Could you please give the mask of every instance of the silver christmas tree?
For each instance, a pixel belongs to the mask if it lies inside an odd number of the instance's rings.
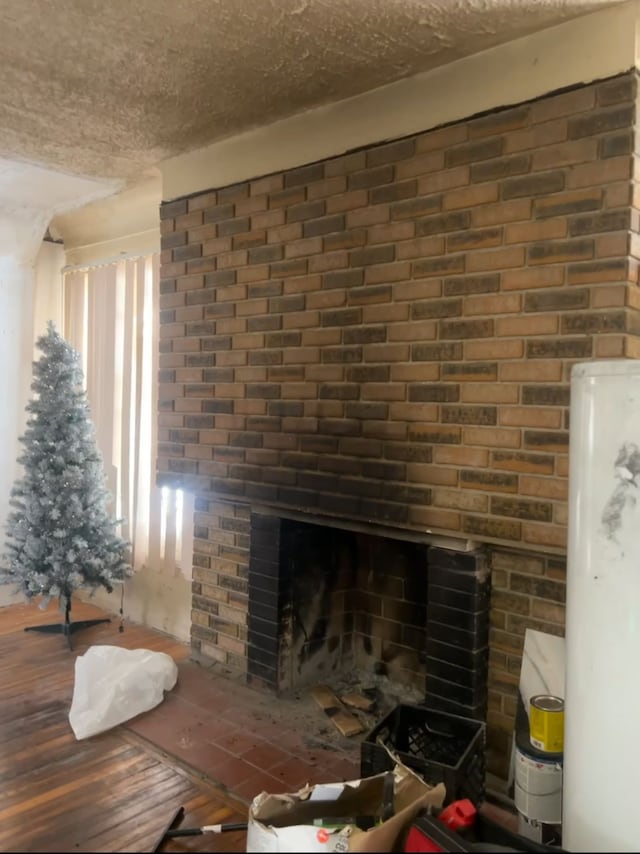
[[[66,611],[67,625],[73,591],[80,587],[97,588],[102,585],[110,592],[115,582],[123,581],[131,572],[129,561],[129,544],[117,535],[118,521],[107,512],[111,497],[107,489],[102,457],[97,447],[85,391],[79,355],[57,332],[53,323],[49,322],[47,332],[36,341],[43,355],[33,365],[32,398],[27,406],[28,422],[21,440],[24,450],[18,460],[23,465],[23,474],[12,487],[7,529],[5,569],[0,570],[0,581],[15,581],[28,599],[42,595],[41,608],[58,597],[61,609]],[[60,628],[67,635],[71,629]]]

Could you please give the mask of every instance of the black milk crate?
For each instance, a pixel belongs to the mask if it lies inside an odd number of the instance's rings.
[[[400,704],[370,731],[361,745],[361,777],[372,776],[393,768],[393,761],[385,747],[392,751],[405,765],[418,773],[430,784],[444,783],[446,790],[446,804],[459,799],[469,798],[477,807],[484,799],[485,785],[485,726],[484,722],[426,708],[419,705]]]

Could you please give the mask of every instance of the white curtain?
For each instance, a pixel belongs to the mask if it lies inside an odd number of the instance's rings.
[[[158,356],[159,260],[157,254],[144,257],[128,258],[98,266],[65,271],[63,337],[81,353],[87,392],[98,445],[103,456],[108,485],[114,500],[113,514],[124,519],[121,534],[132,542],[134,569],[145,565],[167,571],[181,571],[191,576],[193,497],[178,490],[158,489],[155,485]]]

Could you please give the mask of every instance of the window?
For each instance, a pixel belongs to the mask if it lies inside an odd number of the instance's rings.
[[[144,565],[170,572],[180,570],[190,578],[191,572],[193,495],[155,486],[155,468],[157,437],[158,324],[159,260],[157,254],[144,257],[128,258],[97,266],[65,271],[63,335],[80,353],[98,446],[103,456],[108,486],[114,499],[113,514],[124,519],[121,534],[132,542],[134,569]]]

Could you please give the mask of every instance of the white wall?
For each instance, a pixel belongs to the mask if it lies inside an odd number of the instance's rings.
[[[21,263],[12,257],[0,257],[0,363],[2,367],[2,405],[0,409],[0,523],[3,531],[8,510],[9,494],[18,469],[16,460],[19,450],[18,438],[25,425],[25,406],[28,399],[32,357],[31,324],[35,278],[33,267]]]
[[[16,461],[21,449],[19,437],[23,432],[26,422],[26,405],[29,399],[33,359],[39,357],[34,346],[36,337],[45,331],[47,319],[52,319],[59,325],[61,318],[61,270],[64,259],[62,247],[49,243],[42,243],[34,262],[27,257],[6,256],[0,257],[0,362],[3,366],[2,406],[0,413],[0,555],[4,552],[5,523],[8,510],[10,489],[21,472]],[[0,590],[0,605],[22,600],[20,596],[16,597],[13,585],[1,585]]]

